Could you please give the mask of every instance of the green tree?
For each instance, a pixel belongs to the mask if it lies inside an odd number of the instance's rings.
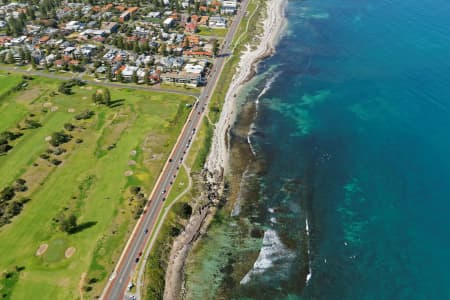
[[[67,233],[71,233],[76,229],[77,225],[77,217],[72,213],[68,215],[61,215],[59,222],[60,224],[60,230]]]
[[[51,136],[50,144],[55,147],[68,142],[72,139],[72,136],[68,134],[67,135],[64,131],[60,131],[58,132],[54,132]]]
[[[212,42],[213,46],[213,52],[214,56],[217,56],[219,53],[219,44],[217,40],[215,38]]]
[[[132,78],[132,82],[137,83],[138,83],[138,79],[137,72],[135,71],[133,71]]]
[[[103,91],[103,98],[104,104],[109,106],[111,102],[111,97],[110,92],[108,88],[104,88]]]

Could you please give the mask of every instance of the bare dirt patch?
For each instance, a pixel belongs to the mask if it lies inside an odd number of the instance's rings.
[[[43,102],[43,107],[48,108],[52,107],[52,103],[50,102],[45,102],[44,104]]]
[[[25,104],[28,104],[33,102],[41,93],[41,89],[38,87],[32,87],[34,88],[27,89],[15,97],[15,101]]]
[[[66,258],[70,258],[76,251],[76,248],[74,247],[70,247],[68,248],[67,248],[65,252],[65,256]]]
[[[44,254],[47,250],[48,248],[48,244],[41,244],[37,250],[35,254],[36,256],[40,256]]]
[[[81,276],[80,283],[79,281],[78,287],[80,295],[80,299],[83,300],[83,286],[86,279],[87,273],[85,272],[83,272]]]

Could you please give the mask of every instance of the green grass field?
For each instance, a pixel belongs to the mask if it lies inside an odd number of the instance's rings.
[[[215,37],[225,37],[227,33],[228,29],[224,28],[210,28],[205,26],[201,26],[197,29],[199,30],[197,33],[198,35],[208,37],[208,36]]]
[[[12,88],[16,87],[22,80],[22,77],[19,75],[14,75],[0,74],[0,83],[1,81],[0,88],[0,97],[2,97],[5,93],[9,92]]]
[[[13,142],[13,149],[5,155],[0,157],[0,190],[20,177],[27,181],[28,190],[19,195],[32,198],[24,207],[23,211],[8,224],[0,228],[0,271],[14,272],[16,266],[24,267],[16,280],[9,280],[8,285],[0,285],[0,295],[6,294],[11,299],[68,299],[89,298],[99,295],[121,251],[128,234],[135,222],[132,213],[135,205],[129,201],[128,186],[141,185],[148,196],[189,112],[185,105],[194,101],[193,97],[122,89],[110,89],[114,107],[95,106],[90,97],[98,87],[90,86],[74,87],[72,96],[55,93],[60,82],[42,78],[34,78],[25,90],[8,95],[0,103],[0,131],[17,128],[18,123],[22,124],[25,118],[32,118],[43,124],[40,128],[23,130],[24,135]],[[63,162],[58,167],[39,157],[50,147],[45,138],[54,132],[64,130],[64,123],[71,123],[77,127],[69,133],[74,137],[71,141],[61,146],[66,152],[55,157]],[[74,212],[82,229],[78,233],[70,234],[61,232],[54,220],[65,209]],[[95,115],[89,120],[75,120],[73,116],[87,109],[94,111]],[[0,76],[0,93],[7,84],[14,88],[11,77]],[[34,254],[41,244],[48,244],[48,250],[39,257]],[[70,258],[66,258],[64,253],[69,246],[77,250]],[[75,139],[81,139],[83,143],[76,143]]]

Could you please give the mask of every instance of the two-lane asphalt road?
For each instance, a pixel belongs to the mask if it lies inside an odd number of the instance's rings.
[[[156,184],[150,196],[144,212],[136,225],[114,270],[102,294],[101,299],[107,300],[111,299],[115,300],[124,298],[127,287],[136,268],[137,263],[155,227],[155,223],[158,218],[165,199],[171,190],[172,184],[175,180],[182,161],[188,152],[191,142],[200,126],[203,115],[221,73],[226,60],[226,55],[220,55],[216,58],[208,84],[204,87],[185,124]],[[239,25],[247,8],[248,0],[243,0],[240,8],[223,42],[222,54],[227,54],[231,43]],[[226,74],[231,77],[234,74]]]

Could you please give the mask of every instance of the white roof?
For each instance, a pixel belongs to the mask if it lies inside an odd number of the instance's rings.
[[[231,7],[236,8],[237,6],[237,2],[235,1],[223,1],[223,6],[226,7]]]
[[[172,18],[168,17],[170,18],[165,19],[163,23],[166,25],[170,25],[173,21],[173,18]]]
[[[127,65],[125,69],[122,71],[122,75],[125,76],[132,76],[134,72],[135,70],[136,72],[138,68],[134,66],[129,66]]]
[[[185,68],[184,68],[186,72],[190,73],[199,74],[202,72],[203,72],[204,68],[201,66],[200,65],[186,64]]]

